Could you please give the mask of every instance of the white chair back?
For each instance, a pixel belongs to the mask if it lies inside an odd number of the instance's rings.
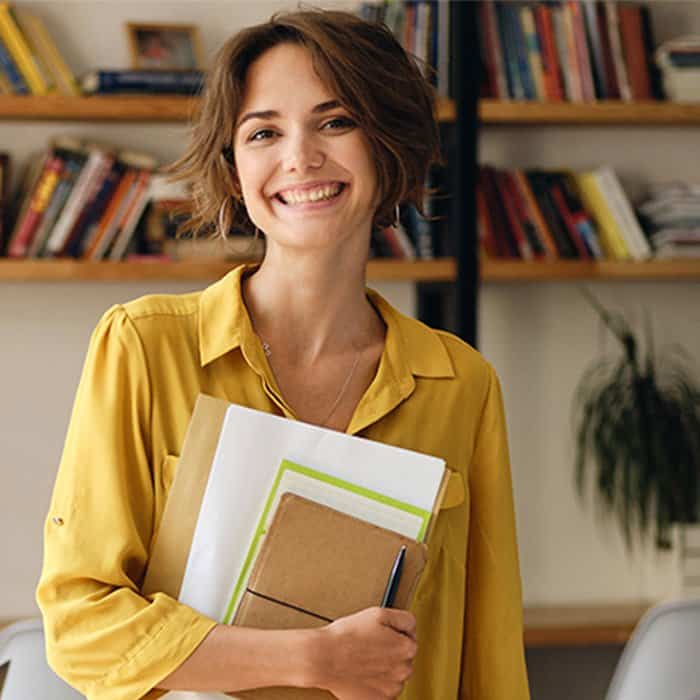
[[[605,700],[700,700],[700,599],[661,604],[651,609],[638,624],[620,659]]]
[[[0,630],[0,666],[9,663],[4,681],[0,687],[0,700],[80,700],[85,698],[68,685],[51,670],[46,661],[43,629],[41,620],[34,619],[14,623]]]

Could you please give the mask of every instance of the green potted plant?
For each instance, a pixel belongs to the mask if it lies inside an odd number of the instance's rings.
[[[621,345],[622,354],[614,359],[599,359],[587,370],[580,381],[575,395],[576,453],[576,479],[579,496],[583,496],[587,473],[593,472],[596,496],[605,509],[618,517],[628,548],[632,549],[635,533],[643,537],[652,531],[657,547],[667,549],[672,547],[672,525],[700,522],[700,389],[681,359],[683,353],[667,354],[662,360],[655,357],[650,325],[647,321],[646,355],[641,358],[640,343],[622,314],[608,310],[585,288],[583,292],[606,326]]]

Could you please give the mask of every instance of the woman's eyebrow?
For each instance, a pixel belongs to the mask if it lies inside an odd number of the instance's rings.
[[[264,110],[246,113],[239,121],[236,128],[240,128],[242,124],[251,119],[257,118],[260,119],[268,119],[281,116],[279,112],[275,110]],[[330,100],[316,105],[312,108],[311,113],[316,114],[322,113],[336,108],[341,106],[337,100]]]

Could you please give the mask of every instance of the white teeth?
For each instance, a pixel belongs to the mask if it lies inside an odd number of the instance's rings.
[[[342,187],[341,183],[334,183],[334,184],[321,187],[311,190],[288,190],[279,194],[285,202],[289,204],[299,204],[307,202],[314,202],[334,197],[339,193]]]

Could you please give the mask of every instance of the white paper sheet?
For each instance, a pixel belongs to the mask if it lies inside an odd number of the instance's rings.
[[[196,527],[180,593],[180,601],[215,619],[223,620],[233,588],[281,461],[287,459],[424,509],[432,510],[445,468],[444,461],[438,458],[294,421],[232,404],[225,417]],[[170,700],[220,700],[229,696],[217,693],[170,692],[166,697]]]

